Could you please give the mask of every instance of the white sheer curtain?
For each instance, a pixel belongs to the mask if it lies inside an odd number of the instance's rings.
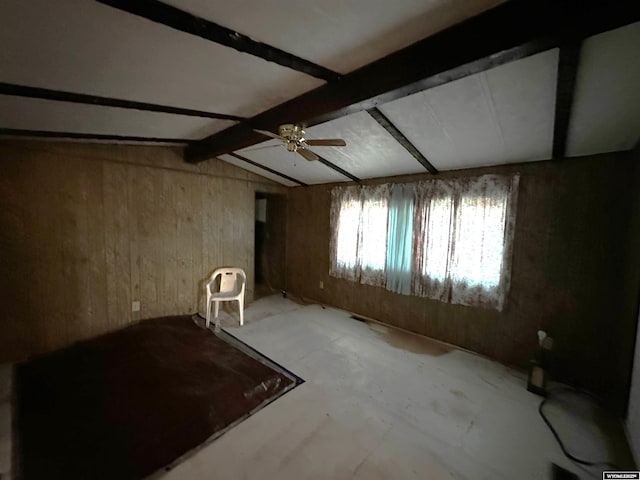
[[[450,300],[448,294],[450,290],[449,273],[451,260],[453,231],[455,188],[455,182],[448,180],[431,180],[416,184],[416,207],[414,217],[414,271],[413,294],[419,296],[424,296],[446,302]]]
[[[505,298],[508,291],[511,266],[512,245],[519,180],[519,176],[508,177],[496,175],[486,175],[461,183],[457,203],[457,209],[455,221],[455,235],[452,243],[454,248],[451,263],[451,303],[492,308],[502,310]]]
[[[509,279],[511,267],[512,243],[516,209],[519,176],[485,175],[481,177],[426,181],[417,185],[418,206],[415,217],[414,242],[416,246],[413,294],[453,303],[502,310],[509,287]]]
[[[375,286],[383,286],[385,267],[389,195],[389,184],[366,186],[337,187],[332,190],[331,223],[332,224],[330,275]]]
[[[383,184],[375,186],[364,186],[361,193],[362,199],[362,212],[359,230],[358,260],[360,264],[360,282],[366,284],[376,286],[383,286],[385,282],[385,262],[387,246],[388,209],[389,201],[389,184]]]
[[[420,183],[355,187],[337,187],[332,190],[331,220],[332,230],[330,275],[376,286],[383,286],[397,293],[418,295],[452,303],[502,310],[508,293],[519,176],[485,175],[479,177],[424,181]]]
[[[332,203],[330,215],[330,220],[332,228],[331,245],[330,275],[354,281],[359,279],[357,268],[358,235],[361,212],[360,186],[351,186],[332,189]]]

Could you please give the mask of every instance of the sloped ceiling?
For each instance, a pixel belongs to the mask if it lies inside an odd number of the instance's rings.
[[[251,116],[319,85],[322,81],[192,35],[188,35],[91,0],[29,0],[4,0],[0,5],[0,43],[6,47],[0,50],[0,81],[45,88],[240,115]]]
[[[526,58],[385,104],[379,107],[388,117],[438,169],[443,170],[548,159],[552,151],[556,77],[558,50],[555,49]]]
[[[575,62],[565,61],[564,44],[545,43],[519,34],[518,25],[504,25],[506,36],[526,45],[514,55],[513,50],[490,52],[479,65],[471,55],[485,39],[469,26],[474,41],[467,44],[448,27],[461,25],[467,18],[490,18],[500,0],[409,0],[405,2],[385,2],[328,0],[307,2],[240,0],[232,4],[207,0],[127,1],[113,0],[3,0],[0,9],[0,135],[191,144],[208,152],[209,138],[229,148],[218,148],[221,159],[289,186],[335,182],[456,169],[627,150],[637,145],[640,128],[640,17],[637,7],[619,13],[622,20],[596,25],[597,34],[579,38]],[[277,118],[282,123],[306,119],[305,98],[328,84],[334,96],[312,115],[306,138],[345,138],[347,147],[312,147],[322,159],[310,163],[278,143],[255,134],[243,147],[235,148],[243,132],[229,127],[277,129],[277,122],[264,127],[261,118]],[[435,51],[444,67],[435,82],[411,78],[402,85],[403,62],[410,62],[414,72],[429,72],[434,60],[428,57],[402,57],[416,42],[436,37],[445,32]],[[385,84],[371,77],[371,93],[365,73],[371,66],[393,57],[402,59],[393,73],[401,81],[390,95],[379,89]],[[511,1],[513,11],[540,3],[555,9],[554,2]],[[278,111],[295,112],[296,119],[275,116]],[[455,62],[447,66],[446,55],[450,45]],[[263,53],[262,58],[242,47],[247,44]],[[352,79],[361,76],[355,93]],[[227,38],[211,39],[211,31]],[[554,28],[573,27],[559,22]]]
[[[224,129],[234,123],[229,121],[152,112],[50,101],[47,100],[0,95],[0,125],[9,128],[58,132],[101,133],[124,136],[131,135],[154,138],[167,138],[195,140]]]
[[[587,39],[584,43],[581,54],[568,140],[568,156],[575,156],[632,149],[637,144],[640,127],[640,23],[636,23]]]
[[[205,0],[172,0],[165,2],[189,12],[250,36],[254,39],[274,46],[343,74],[349,72],[409,45],[414,42],[499,4],[503,0],[426,0],[404,0],[400,2],[362,0],[333,0],[296,2],[289,0],[235,0],[232,9],[230,3]]]

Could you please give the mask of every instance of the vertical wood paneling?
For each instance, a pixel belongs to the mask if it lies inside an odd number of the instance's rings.
[[[10,164],[3,167],[3,174],[0,178],[0,197],[4,200],[0,209],[0,246],[2,250],[0,257],[0,294],[5,299],[2,318],[0,316],[0,339],[12,336],[12,342],[6,345],[8,354],[14,354],[18,349],[31,347],[34,336],[29,334],[32,312],[26,316],[20,311],[29,305],[30,290],[28,283],[22,274],[26,268],[20,263],[20,258],[28,255],[29,248],[24,248],[38,241],[25,229],[24,211],[33,205],[32,197],[22,195],[27,184],[24,173],[20,165]],[[31,263],[35,255],[31,255],[29,264],[27,268],[32,271]],[[41,278],[34,278],[34,282],[41,283]]]
[[[244,191],[239,199],[241,203],[241,210],[243,217],[243,225],[245,225],[244,231],[242,232],[243,240],[240,244],[243,250],[243,263],[245,272],[248,272],[247,287],[248,292],[247,297],[249,302],[253,301],[255,288],[254,269],[255,247],[255,194],[248,183],[243,184]]]
[[[136,169],[137,179],[137,186],[134,190],[135,203],[139,212],[137,216],[138,251],[139,279],[139,296],[132,299],[140,301],[150,316],[154,316],[162,308],[158,304],[156,277],[161,254],[161,246],[158,241],[159,237],[156,226],[158,222],[158,212],[163,206],[157,201],[155,187],[157,182],[154,169],[145,167],[140,169]]]
[[[188,290],[191,296],[189,301],[191,313],[199,310],[199,283],[203,277],[203,265],[205,261],[202,255],[203,249],[203,231],[204,227],[202,206],[203,208],[203,202],[202,177],[190,175],[190,193],[191,211],[188,218],[191,229],[191,242],[190,249],[192,257],[190,282]]]
[[[198,188],[200,192],[200,207],[199,220],[201,224],[200,232],[201,260],[199,267],[199,273],[198,277],[200,280],[196,285],[196,299],[197,309],[202,312],[205,311],[203,288],[203,283],[208,274],[208,270],[210,263],[209,242],[207,232],[209,232],[210,219],[209,204],[207,200],[211,197],[207,188],[208,182],[202,177],[198,177]]]
[[[128,231],[129,253],[130,297],[130,303],[140,299],[140,248],[139,215],[145,212],[141,212],[139,185],[138,177],[140,169],[128,168],[127,176],[128,184],[126,200],[128,205]],[[140,320],[142,317],[141,311],[131,313],[132,320]]]
[[[18,360],[122,327],[139,319],[204,310],[203,281],[219,265],[238,265],[246,270],[253,286],[254,198],[256,190],[286,193],[286,189],[258,176],[218,161],[196,166],[183,163],[180,150],[171,148],[0,142],[0,263],[3,273],[0,282],[0,298],[7,307],[0,325],[0,362]],[[141,312],[131,312],[133,299],[141,302]]]
[[[185,175],[180,175],[176,177],[175,190],[176,200],[175,205],[176,231],[177,284],[177,301],[176,308],[178,313],[188,313],[189,309],[189,300],[192,294],[188,290],[190,284],[192,272],[191,266],[192,258],[192,253],[190,249],[191,241],[191,231],[188,218],[191,213],[189,198],[188,183],[187,179]]]
[[[177,248],[177,238],[175,220],[175,192],[173,184],[173,173],[164,170],[160,172],[161,174],[161,189],[159,197],[160,208],[164,214],[159,215],[158,222],[158,234],[160,238],[162,260],[159,266],[159,272],[157,278],[159,285],[159,301],[162,311],[170,311],[177,308],[178,303],[177,264],[176,252]]]
[[[34,276],[42,275],[43,283],[40,289],[33,291],[32,302],[38,306],[36,316],[32,320],[33,329],[31,333],[37,336],[35,341],[45,349],[54,349],[62,344],[67,333],[67,321],[65,317],[65,289],[63,273],[63,253],[62,249],[63,223],[60,218],[64,205],[64,199],[57,178],[49,168],[52,158],[46,155],[38,159],[34,154],[32,161],[36,169],[36,173],[32,179],[34,185],[39,186],[34,190],[38,193],[36,219],[39,224],[40,232],[38,244],[41,245],[36,271],[31,270]],[[38,328],[39,323],[44,323],[46,328]],[[42,297],[46,296],[47,302]]]
[[[202,205],[204,221],[204,227],[202,233],[203,240],[202,245],[202,261],[203,273],[197,287],[199,298],[199,307],[200,311],[205,311],[204,285],[204,280],[209,277],[217,266],[222,266],[223,260],[221,249],[221,244],[224,243],[223,234],[225,230],[221,225],[221,219],[222,205],[224,202],[221,187],[223,182],[209,182],[202,178]]]
[[[104,227],[107,295],[107,315],[108,323],[113,329],[131,322],[131,292],[130,287],[131,281],[129,260],[130,256],[129,231],[128,184],[128,167],[117,163],[103,163],[104,180],[103,184],[105,217]]]
[[[103,186],[104,182],[102,165],[96,162],[89,162],[85,165],[88,171],[87,180],[87,194],[86,203],[88,207],[84,210],[87,217],[88,232],[89,260],[90,309],[89,336],[95,336],[103,332],[108,323],[107,292],[105,238],[104,226],[105,222],[105,216]]]
[[[187,286],[185,290],[188,294],[188,312],[193,312],[198,310],[198,283],[201,277],[201,265],[203,261],[201,256],[202,248],[202,228],[201,213],[202,203],[201,201],[202,193],[198,176],[188,175],[188,187],[187,191],[188,207],[187,221],[186,225],[189,232],[189,236],[190,242],[187,248],[190,254],[190,259],[188,281]]]
[[[72,331],[82,332],[83,338],[88,331],[87,324],[87,317],[90,309],[89,305],[91,296],[88,284],[88,264],[89,248],[87,240],[88,227],[86,213],[87,206],[85,184],[86,174],[83,164],[74,158],[70,166],[76,173],[72,176],[68,175],[61,179],[59,194],[62,206],[59,219],[63,234],[60,236],[62,277],[60,294],[63,299],[63,308],[62,312],[65,324],[65,331],[64,336],[56,341],[62,344]]]

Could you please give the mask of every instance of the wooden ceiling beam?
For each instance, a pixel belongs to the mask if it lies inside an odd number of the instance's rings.
[[[340,74],[331,70],[282,50],[254,40],[247,36],[235,31],[156,0],[97,0],[98,2],[166,26],[237,50],[326,81],[335,81],[340,79]],[[233,3],[229,3],[227,8],[236,8]]]
[[[301,186],[307,186],[309,185],[283,173],[277,171],[266,166],[260,164],[248,158],[230,151],[229,155],[239,160],[247,163],[275,175],[297,184]]]
[[[375,107],[367,110],[370,116],[382,127],[410,154],[428,171],[432,174],[438,174],[438,170],[431,164],[413,144],[377,107]]]
[[[352,174],[319,155],[314,150],[314,154],[318,157],[319,162],[355,182],[360,182],[361,179]]]
[[[566,156],[567,143],[571,112],[573,102],[577,71],[579,63],[581,47],[581,41],[575,41],[561,46],[559,52],[556,89],[556,95],[552,155],[552,159],[560,159]]]
[[[156,143],[171,144],[191,144],[195,140],[181,139],[162,138],[131,136],[126,136],[105,134],[87,133],[65,132],[4,128],[0,128],[0,136],[41,138],[64,139],[97,140],[101,141],[124,142]]]
[[[440,85],[566,44],[569,39],[577,40],[640,20],[640,2],[632,1],[609,2],[604,0],[510,0],[482,14],[429,37],[347,74],[340,81],[328,83],[257,115],[246,121],[205,138],[185,150],[185,159],[190,162],[199,162],[218,155],[250,146],[265,139],[253,129],[276,131],[281,123],[304,123],[311,126],[370,108],[427,89]]]
[[[233,121],[237,122],[245,120],[247,118],[237,116],[169,106],[112,98],[47,89],[0,82],[0,94],[5,95],[32,98],[36,98],[54,101],[84,104],[137,110],[172,114],[216,119]]]

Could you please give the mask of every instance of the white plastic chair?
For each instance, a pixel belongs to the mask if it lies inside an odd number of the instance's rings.
[[[210,324],[211,316],[211,304],[214,303],[214,317],[216,321],[216,327],[218,324],[219,302],[238,301],[239,307],[240,325],[243,326],[243,315],[246,274],[241,268],[233,267],[223,267],[215,270],[208,281],[205,286],[207,295],[206,326],[208,328]],[[221,277],[218,283],[219,287],[216,291],[217,277]],[[240,276],[241,282],[238,281]]]

